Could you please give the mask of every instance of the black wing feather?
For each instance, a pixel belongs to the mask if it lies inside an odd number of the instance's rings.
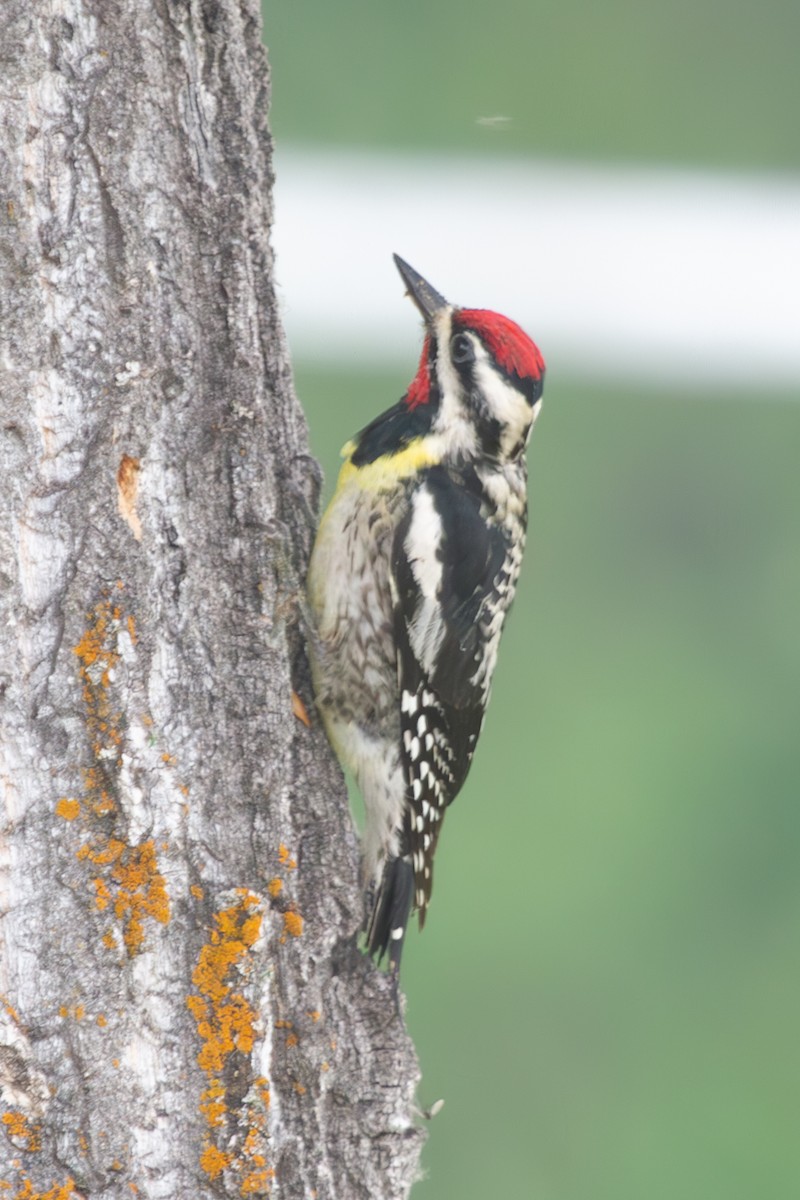
[[[485,615],[500,599],[498,591],[509,549],[501,527],[487,522],[481,512],[481,494],[477,487],[469,488],[462,477],[455,478],[439,466],[427,472],[420,483],[441,524],[442,538],[435,555],[442,573],[433,618],[421,582],[422,570],[409,535],[415,519],[414,499],[395,536],[393,564],[396,589],[395,631],[401,701],[401,750],[409,791],[404,834],[415,875],[415,901],[422,927],[432,888],[432,865],[445,808],[453,800],[466,779],[483,720],[486,696],[483,684],[475,679],[487,636]],[[423,621],[437,644],[435,656],[420,653],[419,623]],[[427,547],[429,565],[433,551]]]

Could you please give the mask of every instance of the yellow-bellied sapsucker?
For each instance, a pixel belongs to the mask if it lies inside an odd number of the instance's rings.
[[[490,311],[455,307],[397,255],[396,264],[427,330],[418,371],[404,397],[347,443],[337,489],[320,525],[310,564],[308,590],[315,628],[310,647],[316,699],[331,741],[342,763],[352,770],[366,804],[364,871],[369,907],[367,931],[369,952],[388,958],[396,971],[412,904],[422,928],[431,895],[433,860],[445,810],[465,782],[482,725],[504,620],[513,599],[523,553],[526,525],[526,446],[540,407],[545,366],[538,348],[514,321]]]

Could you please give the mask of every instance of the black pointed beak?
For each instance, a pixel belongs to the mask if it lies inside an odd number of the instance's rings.
[[[431,322],[436,313],[448,306],[448,302],[413,268],[395,253],[394,261],[412,299],[427,323]]]

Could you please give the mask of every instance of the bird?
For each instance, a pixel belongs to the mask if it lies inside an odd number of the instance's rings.
[[[346,443],[336,489],[319,525],[309,564],[306,589],[312,629],[308,650],[316,702],[329,739],[343,767],[351,771],[364,800],[363,877],[367,953],[397,975],[410,914],[415,909],[422,930],[431,899],[434,859],[445,813],[465,782],[484,720],[503,627],[516,590],[528,525],[526,449],[540,408],[546,366],[539,348],[517,323],[496,312],[452,305],[401,257],[393,260],[425,327],[419,367],[405,394]]]

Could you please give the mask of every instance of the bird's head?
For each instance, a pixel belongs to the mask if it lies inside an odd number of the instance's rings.
[[[425,321],[426,333],[419,368],[402,402],[420,425],[424,422],[429,436],[446,438],[445,456],[470,460],[483,457],[504,464],[522,457],[541,404],[545,365],[538,347],[516,323],[503,315],[486,310],[461,308],[451,304],[397,254],[393,257],[410,295]]]

